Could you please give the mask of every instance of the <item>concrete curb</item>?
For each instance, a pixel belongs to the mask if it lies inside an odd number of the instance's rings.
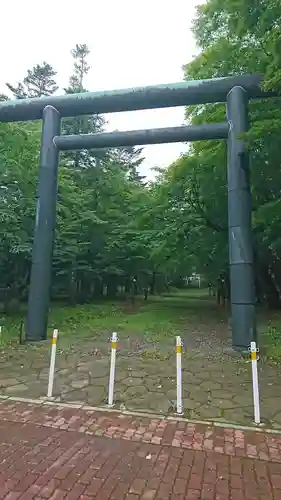
[[[49,399],[45,397],[37,399],[20,397],[13,397],[0,395],[0,401],[11,401],[44,406],[53,406],[59,409],[80,409],[84,411],[101,412],[113,413],[125,416],[134,416],[144,418],[163,420],[171,421],[175,421],[208,426],[226,428],[231,428],[246,431],[263,433],[281,435],[281,429],[276,429],[265,427],[264,423],[259,426],[254,425],[252,426],[241,425],[230,422],[221,422],[209,420],[198,420],[181,417],[176,415],[172,416],[159,415],[154,413],[125,410],[121,410],[104,406],[97,407],[88,405],[83,403],[64,403],[54,400],[54,398]]]

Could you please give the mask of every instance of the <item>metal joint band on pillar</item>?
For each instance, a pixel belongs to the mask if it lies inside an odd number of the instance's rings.
[[[229,123],[228,152],[228,209],[229,231],[229,252],[232,322],[232,341],[233,347],[243,349],[248,348],[251,341],[256,340],[255,293],[251,217],[252,206],[249,173],[249,160],[242,135],[248,130],[248,113],[247,109],[248,101],[247,92],[241,87],[236,86],[227,95],[227,116]]]
[[[55,231],[56,217],[57,184],[58,180],[59,151],[54,142],[54,137],[60,136],[60,126],[61,118],[59,113],[54,107],[47,105],[43,111],[43,117],[42,134],[40,156],[40,165],[37,197],[36,218],[32,254],[32,262],[30,284],[28,302],[28,309],[26,327],[26,341],[37,341],[46,339],[47,331],[52,265],[53,247]]]

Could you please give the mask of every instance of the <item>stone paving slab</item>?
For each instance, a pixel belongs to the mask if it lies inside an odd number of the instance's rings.
[[[63,408],[56,405],[34,405],[21,402],[6,401],[0,403],[0,498],[6,500],[90,500],[95,498],[101,500],[279,500],[281,496],[281,436],[252,431],[247,433],[241,430],[181,422],[158,418],[151,419],[77,408]]]
[[[182,361],[183,371],[183,408],[185,417],[191,419],[210,420],[250,425],[253,421],[253,411],[251,365],[248,359],[232,357],[228,354],[228,346],[221,347],[213,336],[210,340],[206,332],[205,336],[212,345],[206,347],[206,342],[201,342],[201,335],[198,348],[189,347],[190,339],[185,341],[185,350]],[[127,346],[127,340],[120,335],[119,349],[117,355],[114,401],[116,407],[136,411],[148,411],[165,415],[174,413],[176,405],[176,375],[174,347],[170,338],[170,343],[142,349],[138,346],[135,351]],[[57,401],[86,403],[92,406],[100,406],[107,403],[110,353],[107,336],[103,341],[95,339],[82,339],[74,343],[70,340],[61,338],[58,343],[54,389],[54,395]],[[16,346],[1,353],[0,376],[0,394],[8,396],[17,396],[37,398],[46,396],[48,380],[48,369],[50,357],[50,345],[46,343],[36,346]],[[268,426],[281,428],[281,368],[270,364],[262,359],[258,363],[262,421]]]

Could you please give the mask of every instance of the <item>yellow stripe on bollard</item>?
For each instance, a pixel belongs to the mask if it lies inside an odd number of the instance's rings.
[[[182,353],[182,346],[180,345],[176,345],[176,353]]]
[[[251,359],[252,361],[256,361],[257,359],[257,353],[252,351],[251,354]]]
[[[54,338],[52,340],[52,345],[56,345],[57,344],[57,340],[58,339]]]
[[[116,349],[117,347],[117,342],[113,341],[112,343],[111,341],[111,347],[112,349]]]

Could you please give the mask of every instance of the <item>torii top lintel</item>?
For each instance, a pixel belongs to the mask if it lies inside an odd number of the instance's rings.
[[[25,121],[41,119],[44,108],[48,105],[55,107],[63,117],[102,113],[106,113],[182,106],[221,102],[225,102],[228,93],[234,86],[242,86],[251,98],[262,98],[270,95],[263,92],[261,88],[262,75],[240,75],[234,76],[204,80],[184,81],[184,82],[109,91],[89,92],[59,96],[54,95],[45,97],[13,100],[4,101],[0,103],[0,122]]]

